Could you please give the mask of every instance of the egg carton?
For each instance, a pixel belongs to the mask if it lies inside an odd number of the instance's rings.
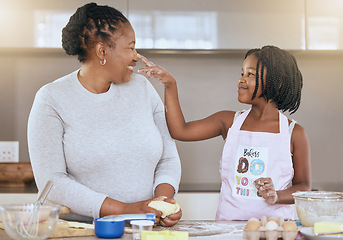
[[[249,240],[260,240],[258,239],[275,240],[279,239],[288,240],[294,240],[298,234],[298,229],[295,223],[291,221],[286,221],[282,218],[271,218],[267,219],[266,217],[262,217],[261,220],[254,218],[249,219],[245,228],[243,232],[243,237]]]

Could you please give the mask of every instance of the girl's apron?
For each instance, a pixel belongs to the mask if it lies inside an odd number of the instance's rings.
[[[221,175],[222,183],[216,220],[247,220],[252,217],[259,218],[263,216],[270,217],[282,217],[285,219],[294,219],[294,214],[293,205],[271,204],[267,203],[263,198],[257,195],[257,190],[253,183],[255,179],[262,177],[270,177],[274,184],[276,190],[282,190],[287,188],[291,183],[293,176],[293,167],[290,146],[290,135],[288,121],[286,116],[279,112],[279,133],[257,132],[253,132],[240,130],[242,125],[250,111],[250,109],[237,117],[229,130],[223,150],[221,168]]]

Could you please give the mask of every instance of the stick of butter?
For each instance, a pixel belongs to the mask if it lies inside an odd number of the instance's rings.
[[[173,204],[163,201],[157,200],[159,201],[152,201],[147,205],[152,208],[153,208],[162,212],[162,214],[161,218],[165,218],[166,216],[170,215],[179,211],[180,209],[179,205],[177,203]]]
[[[313,227],[314,234],[328,232],[336,232],[343,231],[343,222],[315,222],[314,225],[314,229]]]
[[[164,231],[143,231],[141,237],[142,240],[188,240],[189,238],[189,233],[185,231],[172,231],[166,230]]]

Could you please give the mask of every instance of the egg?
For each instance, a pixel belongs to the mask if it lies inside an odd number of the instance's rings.
[[[295,223],[291,221],[286,221],[282,226],[282,228],[286,231],[297,231],[297,228],[296,223]]]
[[[247,221],[249,222],[251,221],[255,221],[259,222],[260,221],[256,218],[251,218]]]
[[[257,230],[259,229],[261,225],[260,221],[248,221],[245,228],[247,230]]]
[[[261,219],[261,225],[264,226],[265,226],[265,225],[267,222],[267,217],[266,216],[262,216]]]
[[[275,221],[271,220],[273,221],[268,221],[265,226],[267,230],[275,230],[278,226],[278,225]]]
[[[270,217],[269,219],[268,217],[268,223],[269,221],[273,221],[277,223],[278,223],[278,218],[274,217]]]
[[[283,225],[285,221],[283,217],[279,217],[278,220],[278,222],[277,222],[279,226],[282,226]]]

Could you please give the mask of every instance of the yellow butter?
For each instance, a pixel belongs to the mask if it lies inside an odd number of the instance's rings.
[[[343,222],[315,222],[314,225],[314,229],[313,227],[314,234],[318,233],[329,232],[343,231]]]
[[[174,231],[167,230],[163,231],[143,231],[141,235],[141,239],[144,240],[188,240],[189,238],[189,233],[185,231]]]

